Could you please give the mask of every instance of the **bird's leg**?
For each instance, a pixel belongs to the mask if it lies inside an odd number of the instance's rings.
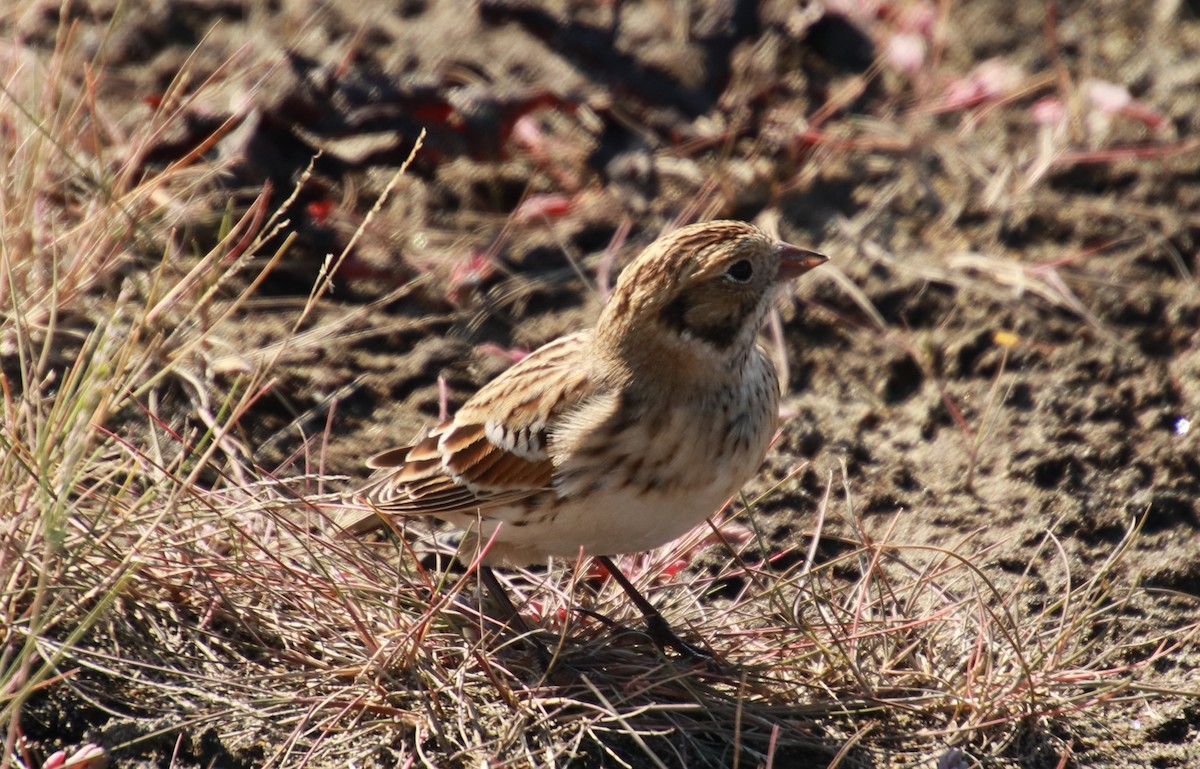
[[[618,568],[609,556],[595,556],[596,560],[601,563],[624,590],[642,614],[646,622],[648,634],[653,642],[661,649],[669,647],[686,657],[694,659],[711,659],[712,655],[706,650],[686,642],[677,635],[667,621],[651,602],[642,595],[631,582]]]
[[[500,605],[505,623],[515,628],[522,637],[531,645],[540,663],[548,672],[553,662],[553,657],[546,648],[535,635],[534,631],[516,609],[511,599],[491,567],[481,564],[478,567],[478,574],[481,581],[488,591]]]

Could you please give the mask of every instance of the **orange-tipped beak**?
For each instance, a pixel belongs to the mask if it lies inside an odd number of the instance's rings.
[[[797,278],[828,261],[828,257],[813,251],[797,247],[787,243],[780,242],[777,247],[780,258],[780,264],[778,276],[779,280],[791,280]]]

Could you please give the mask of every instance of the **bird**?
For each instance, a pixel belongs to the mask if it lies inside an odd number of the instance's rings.
[[[658,611],[614,565],[611,556],[651,550],[686,533],[720,509],[759,470],[777,426],[780,394],[777,370],[756,338],[783,286],[827,261],[825,255],[777,240],[752,223],[722,219],[681,227],[653,241],[623,270],[594,327],[555,339],[532,352],[476,392],[449,418],[412,443],[370,457],[366,465],[376,472],[357,493],[365,504],[343,524],[344,536],[360,536],[384,525],[391,516],[427,516],[447,521],[466,531],[460,551],[479,555],[479,574],[492,593],[504,594],[491,567],[545,564],[548,558],[590,556],[601,562],[640,608],[654,642],[697,657],[704,653],[678,637]],[[506,612],[517,618],[510,600],[503,594]]]

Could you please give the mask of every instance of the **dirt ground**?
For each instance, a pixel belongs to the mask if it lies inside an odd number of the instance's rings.
[[[1049,531],[1062,556],[1033,562],[1051,592],[1064,567],[1083,573],[1106,560],[1136,522],[1142,530],[1121,568],[1154,591],[1200,596],[1200,326],[1200,12],[1194,2],[1153,2],[785,2],[355,2],[199,0],[167,3],[29,2],[3,33],[49,50],[68,13],[101,64],[100,106],[116,125],[144,119],[152,104],[179,98],[182,115],[138,161],[154,168],[178,158],[215,130],[224,132],[210,152],[227,171],[189,210],[190,225],[203,233],[233,191],[246,202],[268,182],[281,203],[320,152],[288,215],[299,239],[247,312],[232,357],[282,335],[328,253],[340,253],[425,129],[424,143],[347,260],[316,317],[341,324],[338,337],[283,358],[271,395],[258,402],[242,436],[263,468],[282,468],[330,429],[325,469],[361,479],[363,457],[407,439],[509,363],[512,354],[593,322],[611,274],[671,223],[721,216],[776,223],[785,240],[822,250],[832,262],[803,280],[782,312],[782,350],[789,363],[783,432],[751,494],[810,464],[758,511],[757,525],[782,542],[804,535],[830,477],[835,489],[826,532],[847,535],[857,519],[871,535],[980,554],[998,583],[1024,573]],[[1072,721],[1073,767],[1200,767],[1200,704],[1174,698],[1165,707],[1132,699]],[[1184,692],[1200,689],[1195,645],[1158,665],[1157,680]],[[1147,621],[1186,624],[1166,600]]]

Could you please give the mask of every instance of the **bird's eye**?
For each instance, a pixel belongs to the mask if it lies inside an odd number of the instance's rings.
[[[746,259],[741,259],[733,264],[726,270],[725,275],[730,279],[739,283],[745,283],[749,281],[753,274],[753,267],[750,261]]]

